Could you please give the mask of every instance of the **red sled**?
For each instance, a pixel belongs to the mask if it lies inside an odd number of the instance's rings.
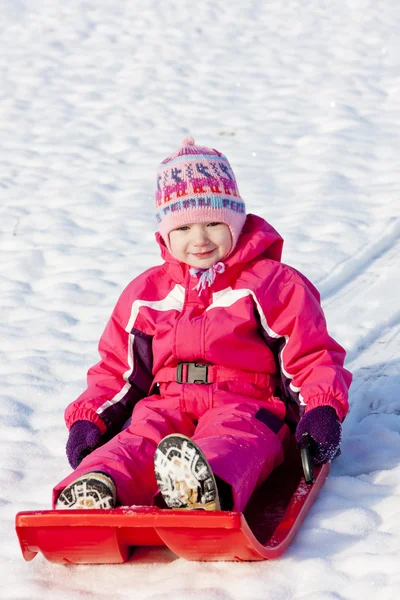
[[[108,510],[57,510],[21,512],[16,515],[16,529],[24,559],[30,562],[40,551],[48,561],[59,563],[77,563],[99,564],[122,563],[135,558],[135,548],[143,546],[166,546],[179,557],[196,561],[252,561],[278,558],[291,543],[307,513],[315,500],[329,472],[329,464],[314,468],[313,474],[307,450],[303,451],[301,458],[297,448],[291,447],[284,462],[253,495],[244,512],[224,511],[207,512],[174,510],[154,507],[120,507]]]

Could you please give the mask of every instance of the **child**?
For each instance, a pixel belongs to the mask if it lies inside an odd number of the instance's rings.
[[[142,273],[127,286],[118,301],[99,343],[101,361],[88,371],[88,389],[65,410],[69,436],[66,449],[69,462],[75,471],[54,488],[55,508],[109,508],[118,505],[150,505],[160,489],[169,508],[244,509],[252,493],[284,459],[283,446],[289,432],[287,420],[295,402],[299,407],[300,420],[295,434],[298,442],[309,435],[315,464],[330,461],[338,451],[341,435],[341,423],[348,410],[348,390],[352,375],[343,368],[345,351],[329,336],[316,289],[302,274],[280,262],[283,240],[271,226],[260,217],[245,214],[245,206],[227,158],[215,149],[200,147],[190,137],[183,140],[179,149],[160,164],[157,180],[156,205],[159,232],[156,236],[165,262]]]

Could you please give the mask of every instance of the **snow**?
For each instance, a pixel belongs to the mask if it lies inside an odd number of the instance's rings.
[[[0,521],[0,597],[10,599],[73,599],[104,598],[147,600],[348,600],[397,600],[400,593],[400,326],[399,299],[400,216],[398,159],[400,148],[400,4],[391,0],[286,0],[233,0],[229,2],[77,0],[61,1],[0,0],[0,295],[1,301],[0,344]],[[83,390],[87,367],[97,360],[97,341],[119,293],[129,280],[161,259],[154,241],[153,197],[155,168],[188,134],[199,143],[217,148],[229,156],[248,208],[269,220],[285,236],[284,260],[304,272],[320,288],[331,333],[348,349],[348,368],[354,372],[350,412],[344,426],[342,453],[293,545],[280,561],[256,563],[189,563],[164,550],[138,550],[135,561],[119,566],[59,566],[40,558],[24,563],[13,527],[16,511],[49,508],[52,485],[70,472],[65,456],[64,407]]]

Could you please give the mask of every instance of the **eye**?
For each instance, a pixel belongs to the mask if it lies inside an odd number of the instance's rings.
[[[221,225],[223,223],[217,222],[211,222],[206,225],[209,227],[213,227]]]
[[[180,227],[179,227],[175,230],[178,231],[188,231],[190,229],[189,226],[182,226]]]

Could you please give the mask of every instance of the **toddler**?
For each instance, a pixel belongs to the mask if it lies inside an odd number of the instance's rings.
[[[331,460],[337,453],[341,437],[341,423],[348,410],[348,389],[352,376],[343,367],[345,351],[329,336],[316,289],[300,272],[280,262],[283,240],[263,218],[247,213],[227,157],[214,149],[198,146],[191,137],[185,138],[176,152],[162,162],[157,173],[156,210],[159,231],[156,235],[164,263],[140,274],[123,290],[99,343],[100,361],[88,371],[88,389],[65,409],[69,436],[66,449],[68,459],[74,471],[54,488],[55,508],[110,508],[120,505],[152,505],[159,490],[168,508],[243,510],[255,490],[284,459],[284,448],[293,414],[297,419],[296,442],[309,436],[314,463],[320,464]]]

